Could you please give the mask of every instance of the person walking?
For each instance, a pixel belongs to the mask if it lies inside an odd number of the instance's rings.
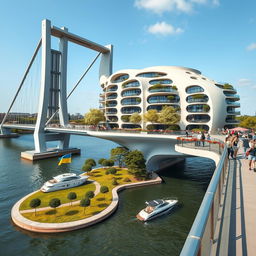
[[[230,155],[232,159],[233,157],[233,150],[231,145],[231,141],[232,137],[230,133],[225,139],[225,142],[227,147],[228,155],[228,159],[230,159]]]
[[[200,141],[201,140],[202,142],[203,148],[205,144],[205,135],[203,130],[201,133]]]
[[[233,150],[233,159],[236,159],[238,151],[239,136],[236,132],[236,135],[235,133],[231,141],[231,145]]]
[[[241,139],[242,141],[242,145],[244,154],[243,157],[246,158],[247,158],[246,153],[249,148],[249,139],[247,134],[245,135],[243,135]]]
[[[249,170],[252,170],[256,171],[255,165],[256,157],[256,139],[254,141],[253,139],[250,143],[250,146],[248,158],[249,162]]]

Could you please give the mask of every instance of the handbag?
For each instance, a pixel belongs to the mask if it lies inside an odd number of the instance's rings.
[[[252,149],[251,148],[246,151],[246,156],[249,156]]]

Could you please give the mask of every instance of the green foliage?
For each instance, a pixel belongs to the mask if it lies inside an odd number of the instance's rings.
[[[106,175],[110,174],[110,172],[108,168],[105,172]]]
[[[98,125],[99,122],[104,121],[105,121],[105,118],[104,114],[101,110],[97,109],[90,109],[90,111],[89,112],[85,114],[85,120],[84,118],[85,124],[90,125]]]
[[[87,193],[86,191],[85,197],[88,198],[93,198],[95,195],[93,191],[88,191]]]
[[[36,208],[40,206],[41,204],[41,200],[39,198],[35,198],[31,200],[29,206],[30,204],[30,207],[35,209],[35,216],[36,214]]]
[[[109,167],[114,165],[114,161],[111,159],[104,159],[106,160],[102,161],[102,166],[109,166]]]
[[[136,112],[134,113],[130,116],[130,122],[136,124],[141,122],[142,118],[140,114]]]
[[[180,131],[178,130],[180,130],[180,126],[178,125],[169,125],[166,130]]]
[[[157,84],[156,84],[150,87],[150,89],[160,89],[165,87],[165,86],[159,83]]]
[[[101,186],[100,191],[102,193],[107,193],[109,190],[110,189],[106,186]]]
[[[149,122],[154,123],[158,122],[158,115],[157,110],[153,109],[149,110],[143,115],[145,116],[143,116],[145,121]]]
[[[173,85],[172,88],[174,90],[178,90],[177,86]]]
[[[49,205],[51,208],[56,208],[61,205],[61,203],[60,199],[56,198],[54,198],[50,200]]]
[[[223,86],[223,89],[234,89],[233,86],[227,83],[226,82]]]
[[[162,110],[160,111],[159,116],[159,122],[168,125],[172,125],[178,123],[180,120],[180,116],[177,112],[177,109],[173,108],[175,107],[168,106],[164,106]]]
[[[70,192],[67,197],[70,201],[72,207],[72,200],[75,200],[77,198],[77,194],[74,192]]]
[[[168,100],[172,101],[176,98],[175,97],[174,95],[170,95],[166,97],[168,98]]]
[[[125,182],[131,182],[131,180],[127,177],[126,177],[122,180]]]
[[[208,112],[210,109],[209,105],[203,105],[203,110],[206,112]]]
[[[130,120],[130,115],[123,115],[121,118],[121,120],[125,122],[129,122]]]
[[[119,184],[118,183],[116,179],[113,179],[112,184],[113,185],[115,186]]]
[[[112,167],[113,168],[109,168],[108,170],[110,174],[116,174],[117,170],[116,168]]]
[[[141,175],[142,174],[145,172],[146,172],[146,167],[145,162],[146,162],[143,155],[141,151],[137,150],[133,150],[135,151],[131,151],[125,156],[124,161],[130,173],[137,174]]]
[[[98,164],[102,165],[102,162],[107,159],[104,158],[102,158],[98,160]]]
[[[202,99],[206,96],[205,95],[201,94],[194,94],[193,96],[192,94],[192,99]]]
[[[246,128],[252,129],[256,129],[256,116],[240,116],[242,117],[238,117],[235,119],[240,120],[240,126]]]
[[[85,211],[85,207],[91,206],[90,205],[91,202],[89,198],[83,198],[85,199],[81,199],[80,202],[80,206],[83,207],[84,207],[84,213]]]
[[[125,156],[128,152],[128,150],[124,147],[117,147],[112,149],[111,150],[111,159],[117,162],[119,167],[122,167],[124,158]]]
[[[96,163],[94,159],[90,158],[88,159],[86,159],[84,164],[87,165],[96,166]]]
[[[82,169],[83,172],[90,172],[92,170],[92,166],[88,164],[87,164],[83,166]]]

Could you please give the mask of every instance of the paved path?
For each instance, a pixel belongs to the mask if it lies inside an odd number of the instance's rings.
[[[96,187],[94,192],[95,196],[100,192],[100,184],[97,182],[93,180],[89,180],[87,181],[92,181],[93,185],[94,183]],[[39,211],[49,210],[53,210],[52,209],[51,207],[40,207],[42,208],[38,208],[36,209],[37,213]],[[23,210],[19,212],[21,213],[26,213],[33,212],[36,210],[32,209],[27,209],[29,210]],[[78,201],[73,201],[72,204],[73,206],[76,205],[80,204],[80,200],[76,200]],[[69,203],[65,203],[58,207],[59,208],[63,207],[68,206],[71,204]],[[36,190],[35,192],[37,192]]]
[[[226,185],[223,192],[218,222],[215,232],[213,246],[211,255],[233,255],[231,256],[241,255],[245,256],[247,255],[252,256],[256,255],[256,172],[252,171],[249,171],[248,160],[243,158],[240,149],[237,160],[229,160],[228,170],[226,178]]]

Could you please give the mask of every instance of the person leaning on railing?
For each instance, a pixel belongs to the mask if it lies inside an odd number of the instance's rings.
[[[225,141],[227,148],[228,154],[227,156],[229,160],[230,155],[232,159],[233,157],[234,150],[233,152],[233,150],[231,140],[232,142],[232,135],[230,134],[226,137]]]
[[[253,170],[256,171],[255,165],[256,157],[256,139],[252,140],[251,140],[249,144],[250,146],[249,151],[248,149],[249,155],[248,154],[249,165],[249,170]]]

